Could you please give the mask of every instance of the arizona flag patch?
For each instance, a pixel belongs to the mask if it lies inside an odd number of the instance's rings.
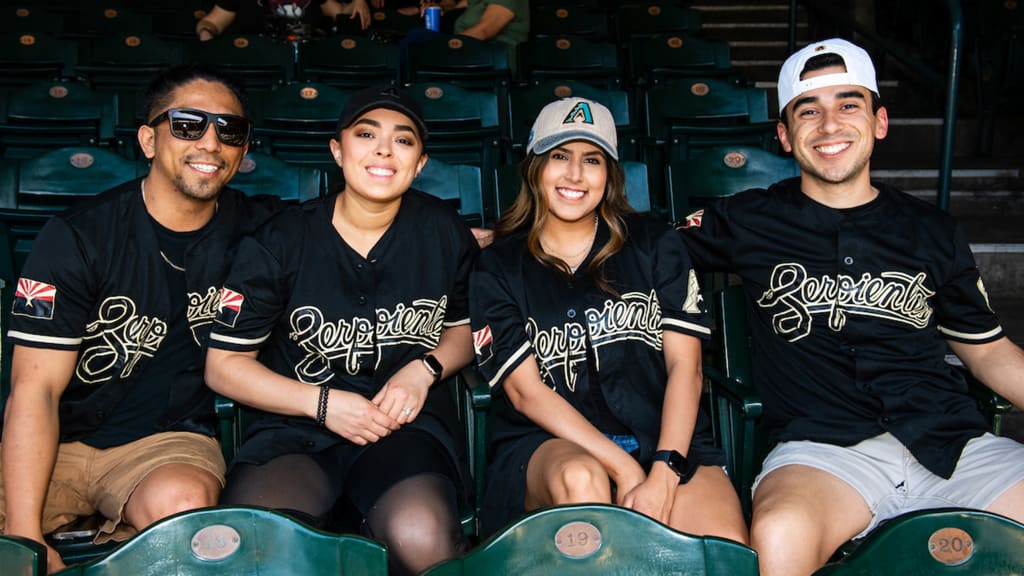
[[[26,278],[19,278],[14,297],[12,308],[12,314],[20,315],[43,320],[52,320],[53,316],[55,300],[57,292],[55,286]]]
[[[490,360],[493,355],[492,348],[492,335],[489,326],[487,326],[477,331],[473,332],[473,340],[475,352],[479,363],[482,364]]]
[[[231,327],[234,327],[244,301],[243,295],[226,287],[221,288],[220,301],[216,321],[221,324]]]
[[[701,227],[704,210],[702,209],[691,214],[686,217],[682,227],[684,228],[697,227]]]

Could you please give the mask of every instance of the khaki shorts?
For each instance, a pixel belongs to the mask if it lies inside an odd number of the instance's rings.
[[[95,538],[96,543],[129,538],[138,531],[124,522],[123,511],[127,501],[141,481],[151,472],[161,466],[169,464],[188,464],[209,472],[224,485],[225,464],[219,444],[216,439],[201,434],[186,432],[164,432],[145,437],[127,444],[106,449],[97,449],[78,442],[60,444],[43,511],[42,528],[44,534],[52,533],[81,517],[99,514],[106,518]],[[5,524],[5,504],[2,481],[0,484],[0,530]]]
[[[768,455],[752,489],[755,493],[761,480],[774,470],[787,465],[804,465],[827,472],[847,483],[860,493],[872,513],[871,523],[856,537],[861,537],[881,522],[904,513],[933,508],[958,507],[984,510],[1006,491],[1024,480],[1024,444],[988,433],[970,440],[966,445],[951,478],[945,479],[930,472],[889,432],[847,447],[808,441],[795,441],[780,443]]]

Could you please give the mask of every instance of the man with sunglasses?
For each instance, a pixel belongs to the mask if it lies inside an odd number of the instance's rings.
[[[149,122],[138,129],[138,143],[152,165],[148,175],[92,197],[50,220],[41,232],[19,278],[8,336],[13,341],[12,386],[2,436],[0,523],[5,533],[43,541],[43,536],[79,519],[97,514],[105,518],[94,541],[121,540],[157,520],[180,511],[215,504],[224,481],[225,464],[215,435],[214,397],[203,381],[204,348],[219,307],[221,284],[233,258],[236,241],[281,208],[278,199],[248,198],[227,186],[246,154],[251,128],[241,90],[233,80],[200,65],[169,68],[152,81],[146,93]],[[64,566],[59,555],[50,548],[48,562],[50,572]]]

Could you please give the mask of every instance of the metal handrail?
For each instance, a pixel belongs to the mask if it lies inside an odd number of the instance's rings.
[[[866,28],[847,18],[841,19],[848,28],[888,53],[931,83],[946,87],[946,95],[943,122],[942,144],[936,205],[943,210],[948,210],[950,193],[957,100],[963,54],[963,12],[960,0],[946,0],[950,18],[950,51],[947,72],[944,80],[939,74],[924,66],[897,45],[879,36],[872,30]],[[789,53],[796,51],[796,40],[797,0],[790,0],[789,37]],[[828,14],[836,21],[840,21],[838,10],[826,4],[817,6],[819,10]]]

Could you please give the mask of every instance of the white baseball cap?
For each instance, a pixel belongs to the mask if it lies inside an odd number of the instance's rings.
[[[780,71],[777,88],[780,116],[787,104],[804,92],[823,87],[841,85],[854,85],[866,88],[878,95],[875,70],[870,57],[865,50],[843,39],[835,38],[810,44],[790,56],[784,63]],[[822,54],[835,54],[844,60],[846,73],[821,75],[803,80],[800,77],[808,60]]]
[[[567,142],[578,140],[588,141],[598,146],[614,159],[618,161],[616,125],[611,112],[602,104],[583,98],[565,98],[546,105],[537,116],[530,133],[526,151],[539,155]]]

